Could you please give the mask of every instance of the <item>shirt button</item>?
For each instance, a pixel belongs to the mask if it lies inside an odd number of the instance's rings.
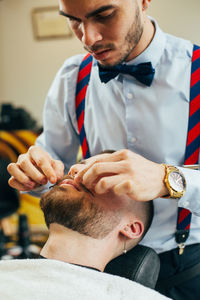
[[[133,143],[136,142],[136,138],[134,137],[131,139]]]
[[[133,98],[133,94],[129,93],[128,92],[127,97],[128,99],[132,99]]]

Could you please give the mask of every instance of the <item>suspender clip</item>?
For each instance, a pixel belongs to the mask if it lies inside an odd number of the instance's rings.
[[[184,251],[185,247],[185,243],[189,235],[189,230],[177,230],[175,234],[175,238],[179,248],[179,255],[182,255]]]
[[[178,243],[179,251],[179,255],[182,255],[184,251],[185,247],[185,244],[183,243],[179,244]]]

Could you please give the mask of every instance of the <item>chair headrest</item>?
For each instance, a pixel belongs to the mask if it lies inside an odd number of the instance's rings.
[[[120,276],[139,283],[147,287],[154,289],[158,278],[160,267],[160,261],[159,257],[156,252],[152,249],[148,247],[142,245],[138,245],[126,253],[118,257],[113,260],[106,266],[105,271],[107,273]]]

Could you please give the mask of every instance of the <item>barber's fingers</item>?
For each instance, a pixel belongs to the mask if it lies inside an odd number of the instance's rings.
[[[83,169],[86,168],[91,165],[95,162],[100,162],[119,161],[121,157],[121,151],[116,151],[118,152],[108,153],[103,153],[95,155],[87,159],[83,160],[79,163],[75,164],[72,166],[71,167],[69,172],[71,176],[77,173]]]
[[[108,175],[110,176],[105,176],[99,179],[99,180],[94,187],[95,192],[98,194],[102,194],[106,193],[111,190],[115,191],[114,190],[116,185],[117,185],[122,181],[123,177],[123,175]]]
[[[76,163],[78,164],[73,165],[70,169],[68,173],[68,175],[72,176],[73,177],[78,173],[82,171],[82,170],[86,168],[85,164],[80,163]]]
[[[46,184],[48,180],[54,185],[57,181],[57,180],[61,179],[64,174],[64,166],[62,162],[57,160],[54,160],[46,151],[41,148],[37,146],[31,146],[25,154],[21,154],[18,158],[17,162],[9,164],[7,169],[10,174],[13,178],[9,182],[10,185],[18,183],[17,186],[22,185],[24,191],[24,187],[28,188],[28,190],[35,188],[38,184],[42,184],[42,185]],[[15,183],[14,178],[16,181]]]
[[[43,184],[47,183],[46,179],[42,179],[44,180],[40,183],[34,182],[32,178],[32,181],[16,164],[12,163],[11,163],[8,168],[9,168],[10,172],[14,174],[15,175],[11,177],[8,182],[10,186],[21,191],[28,191],[33,189],[39,186],[43,183]],[[64,174],[64,166],[62,162],[58,161],[54,161],[53,168],[54,166],[55,171],[57,174],[57,180],[61,180],[63,178]],[[35,168],[32,168],[32,172],[31,174],[33,177],[33,169]],[[19,181],[14,178],[20,178],[20,181]],[[37,168],[36,171],[37,172],[38,172]],[[12,169],[13,167],[13,171]]]
[[[86,171],[89,168],[95,163],[99,161],[103,161],[110,157],[110,153],[103,153],[91,157],[87,159],[83,160],[79,163],[72,165],[68,173],[69,175],[73,177],[78,174],[79,177],[81,177]],[[80,172],[83,170],[85,170],[84,172]]]
[[[48,180],[53,184],[54,184],[63,177],[64,173],[64,166],[62,162],[58,160],[53,159],[45,150],[37,146],[33,146],[29,148],[28,153],[30,161],[32,161],[40,172],[44,175],[47,180]]]
[[[63,178],[64,174],[64,164],[59,160],[53,160],[51,164],[55,172],[57,180],[55,181],[61,180]]]
[[[74,179],[77,183],[82,182],[83,182],[83,177],[86,172],[96,163],[96,161],[92,161],[94,162],[88,163],[88,164],[83,167],[85,168],[81,168],[78,172],[74,174]]]
[[[88,169],[95,163],[104,163],[108,162],[117,163],[123,163],[127,162],[129,165],[130,167],[130,162],[138,156],[138,155],[129,150],[125,149],[110,153],[104,153],[97,155],[94,156],[88,159],[84,160],[84,166],[85,164],[84,172],[82,172],[83,168],[82,169],[81,167],[79,172],[79,167],[76,166],[76,164],[73,170],[73,165],[70,170],[72,171],[74,170],[73,176],[75,173],[78,181]]]
[[[87,162],[91,163],[95,160],[99,162],[116,162],[133,158],[134,154],[132,151],[125,149],[117,151],[116,151],[112,153],[102,153],[94,156],[84,161],[85,163],[86,165],[87,163]]]
[[[34,183],[34,186],[30,186],[25,184],[22,184],[19,182],[13,177],[11,177],[8,182],[8,183],[11,187],[16,189],[20,191],[29,191],[33,189],[40,185],[38,185]]]
[[[119,150],[112,153],[105,153],[99,154],[93,157],[96,161],[101,162],[120,162],[118,161],[126,160],[134,158],[136,154],[129,150],[125,149],[121,150]]]
[[[102,194],[106,193],[111,190],[116,194],[119,195],[123,195],[125,194],[130,195],[134,194],[134,183],[132,179],[126,179],[125,175],[116,175],[112,176],[105,176],[100,179],[96,184],[94,188],[95,192],[98,194]]]
[[[28,152],[29,158],[35,165],[38,169],[39,170],[41,170],[41,174],[43,173],[43,177],[44,176],[53,184],[55,184],[57,180],[57,175],[53,167],[53,162],[54,160],[52,158],[46,151],[39,147],[35,146],[34,146],[30,148]],[[41,175],[40,176],[37,172],[38,176],[37,180],[34,180],[37,182],[41,180]]]
[[[16,165],[21,171],[33,181],[39,184],[45,184],[47,183],[47,179],[43,172],[43,171],[34,161],[29,159],[28,157],[24,157],[20,156]],[[23,183],[23,179],[22,181],[21,178],[16,177],[16,179],[22,183]],[[12,171],[11,174],[13,175]]]
[[[28,177],[20,168],[16,163],[10,163],[7,168],[8,171],[12,177],[11,177],[9,181],[9,185],[14,188],[16,188],[16,184],[15,180],[19,183],[18,185],[22,184],[21,185],[25,188],[22,189],[27,188],[29,190],[35,187],[35,182]]]
[[[113,189],[114,193],[118,195],[129,194],[133,194],[134,192],[134,183],[133,181],[129,179],[130,180],[125,180],[115,185]]]
[[[119,174],[120,174],[124,173],[125,169],[125,167],[122,163],[118,162],[99,162],[95,163],[86,170],[83,170],[81,175],[82,177],[82,183],[88,188],[92,188],[94,183],[98,181],[98,178],[110,175]]]

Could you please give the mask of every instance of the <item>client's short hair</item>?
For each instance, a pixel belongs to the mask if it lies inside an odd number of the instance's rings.
[[[101,202],[95,201],[86,195],[72,200],[66,189],[61,186],[55,186],[53,189],[43,195],[40,202],[40,206],[43,211],[47,228],[53,223],[56,223],[85,235],[98,239],[101,239],[108,235],[119,223],[124,213],[123,204],[121,205],[121,209],[106,209],[103,203],[103,195]],[[143,202],[139,202],[131,200],[128,206],[128,211],[141,220],[144,225],[144,232],[140,239],[141,240],[149,228],[152,222],[154,210],[153,209],[153,201]],[[112,154],[115,150],[106,150],[101,153],[108,153]],[[114,193],[109,201],[113,201]]]
[[[141,240],[144,237],[151,225],[153,220],[154,212],[154,208],[153,201],[147,201],[145,202],[139,202],[140,208],[135,214],[143,221],[144,227],[144,231],[141,237]]]
[[[56,223],[85,235],[98,239],[102,239],[108,235],[119,223],[122,218],[125,209],[118,209],[107,208],[98,201],[86,196],[71,199],[65,188],[57,186],[42,196],[40,203],[41,208],[44,214],[46,224],[48,228],[52,223]],[[130,199],[130,203],[126,209],[128,211],[140,219],[144,225],[144,232],[141,238],[142,238],[151,225],[153,214],[153,205],[152,201],[146,202],[137,202]],[[114,195],[110,201],[115,201]],[[104,202],[102,195],[102,202]],[[123,206],[123,202],[121,206]]]
[[[67,189],[57,186],[43,195],[40,201],[40,206],[44,214],[45,221],[48,228],[52,223],[56,223],[85,235],[98,239],[102,239],[110,233],[121,220],[121,215],[120,211],[113,214],[111,210],[107,210],[101,205],[92,199],[88,197],[82,197],[74,199],[71,199],[66,190]]]

